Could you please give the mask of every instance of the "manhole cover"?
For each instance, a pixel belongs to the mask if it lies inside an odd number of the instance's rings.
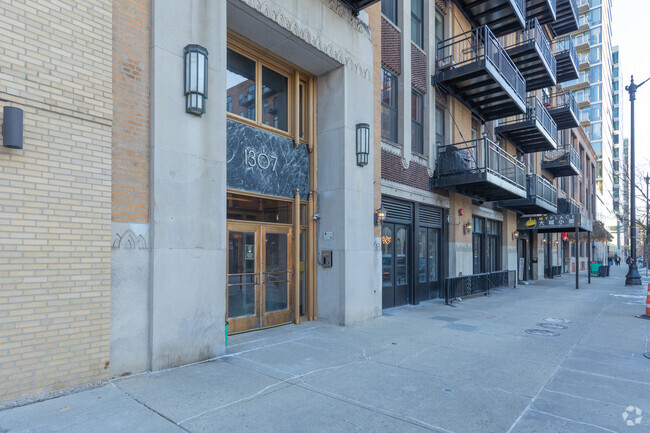
[[[571,323],[571,320],[559,318],[545,318],[544,320],[545,322],[554,323]]]
[[[564,330],[569,328],[565,325],[560,324],[556,323],[539,323],[536,325],[547,329],[555,329]]]
[[[559,333],[541,329],[526,329],[525,332],[532,335],[545,336],[557,336],[561,335]]]

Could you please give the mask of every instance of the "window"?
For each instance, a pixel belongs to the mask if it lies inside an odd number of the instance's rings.
[[[614,161],[613,164],[613,169],[615,172],[619,171],[619,161]],[[614,182],[617,183],[619,182]]]
[[[615,147],[613,150],[613,157],[615,158],[619,158],[619,148]]]
[[[615,64],[619,63],[619,54],[618,52],[614,52],[613,55],[613,63]]]
[[[614,144],[619,144],[619,136],[618,134],[614,134],[613,138],[614,142]]]
[[[227,97],[227,112],[232,112],[232,97],[233,96],[229,95]]]
[[[591,97],[590,99],[592,103],[595,102],[600,102],[602,99],[602,86],[601,84],[591,87]]]
[[[590,26],[595,26],[601,24],[602,20],[602,9],[599,7],[588,12],[588,18]]]
[[[619,117],[619,108],[617,107],[613,109],[613,117],[615,118]],[[617,99],[618,99],[616,95],[615,97]]]
[[[227,53],[227,99],[228,112],[235,113],[240,113],[249,119],[255,120],[255,61],[244,56],[228,48]],[[238,94],[238,106],[232,108],[232,95]]]
[[[436,145],[437,148],[445,145],[445,128],[444,113],[444,109],[436,105],[435,112],[435,123]]]
[[[412,88],[411,103],[411,115],[412,119],[411,130],[411,143],[412,151],[420,154],[424,154],[423,123],[423,118],[424,100],[423,95]]]
[[[398,4],[398,0],[381,0],[381,11],[384,16],[397,26],[398,24],[398,10],[397,12]]]
[[[477,217],[473,217],[472,223],[473,271],[474,274],[499,270],[500,266],[499,253],[501,226],[501,222]]]
[[[613,95],[613,103],[614,105],[618,105],[619,103],[619,96],[620,95],[617,94]],[[613,117],[618,117],[618,114],[617,114]]]
[[[619,183],[619,177],[618,175],[614,175],[613,178],[613,183],[616,185],[620,184]]]
[[[614,81],[613,84],[613,89],[614,91],[618,91],[619,89],[619,83],[618,81]]]
[[[381,129],[382,138],[386,139],[395,143],[398,141],[398,125],[397,84],[397,76],[382,67],[382,114]]]
[[[614,67],[613,70],[613,77],[616,78],[619,76],[619,69],[618,67]]]
[[[263,120],[273,120],[274,127],[288,132],[288,78],[279,73],[264,66],[262,68],[262,101],[266,108],[262,114]]]
[[[435,31],[436,49],[436,53],[438,44],[444,40],[445,31],[444,28],[444,16],[440,11],[436,9],[435,16]],[[437,57],[442,57],[439,53]]]
[[[418,47],[423,48],[423,15],[424,11],[423,4],[423,0],[411,0],[411,36],[412,40]]]

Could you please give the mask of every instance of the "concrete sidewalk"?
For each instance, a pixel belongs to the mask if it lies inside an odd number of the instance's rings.
[[[143,374],[115,380],[103,387],[0,412],[0,432],[229,432],[498,432],[650,432],[650,360],[641,356],[648,348],[650,322],[634,317],[644,312],[647,281],[643,287],[626,287],[622,284],[628,267],[612,268],[610,278],[592,278],[592,285],[582,276],[580,291],[575,289],[573,274],[458,302],[452,307],[436,302],[385,311],[384,317],[354,326],[340,327],[318,322],[287,326],[230,337],[227,355],[215,360],[161,372]]]

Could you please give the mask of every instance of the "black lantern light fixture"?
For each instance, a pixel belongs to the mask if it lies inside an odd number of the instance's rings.
[[[205,101],[208,96],[208,52],[204,47],[193,44],[189,44],[184,49],[184,68],[186,106],[186,112],[200,116],[206,112]]]
[[[2,126],[3,146],[7,148],[16,149],[23,149],[23,110],[16,107],[5,106],[3,109],[3,121]]]
[[[368,164],[370,145],[370,135],[369,124],[365,123],[360,123],[356,125],[356,144],[357,166],[364,166]]]

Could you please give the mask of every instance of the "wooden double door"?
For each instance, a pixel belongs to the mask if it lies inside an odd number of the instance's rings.
[[[291,322],[295,302],[291,288],[293,276],[292,247],[292,227],[270,224],[241,223],[228,223],[228,252],[226,296],[227,300],[226,317],[229,324],[229,334],[269,327]]]

